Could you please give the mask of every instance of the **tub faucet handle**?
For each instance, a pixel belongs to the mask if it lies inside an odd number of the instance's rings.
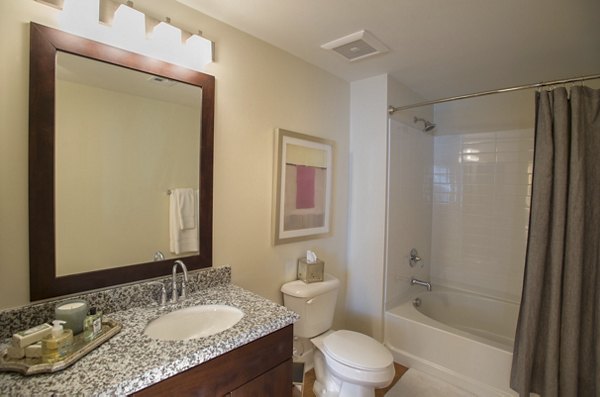
[[[422,258],[418,256],[418,252],[414,247],[410,252],[409,263],[410,267],[414,267],[416,264],[422,260]],[[420,265],[423,266],[423,264]]]

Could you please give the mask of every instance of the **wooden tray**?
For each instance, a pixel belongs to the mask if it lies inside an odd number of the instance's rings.
[[[5,371],[18,372],[25,375],[30,375],[42,373],[50,373],[59,371],[66,368],[120,332],[122,327],[120,323],[110,319],[103,319],[101,333],[94,339],[90,341],[85,341],[83,337],[83,332],[73,336],[72,352],[62,360],[52,363],[46,363],[42,362],[42,358],[29,358],[13,359],[8,357],[5,351],[0,358],[0,371]]]

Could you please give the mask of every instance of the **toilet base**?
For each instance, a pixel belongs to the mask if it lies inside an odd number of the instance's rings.
[[[295,336],[293,344],[293,362],[298,363],[304,363],[304,371],[305,373],[309,371],[314,368],[313,361],[315,347],[309,339]]]
[[[316,380],[313,387],[314,394],[318,397],[374,397],[375,393],[373,388],[366,388],[362,386],[347,383],[343,384],[339,391],[328,390],[321,384]]]
[[[319,350],[315,348],[314,357],[314,366],[316,378],[313,388],[313,391],[317,397],[375,397],[375,387],[368,385],[362,385],[346,381],[337,376],[331,371],[327,367],[323,353]]]

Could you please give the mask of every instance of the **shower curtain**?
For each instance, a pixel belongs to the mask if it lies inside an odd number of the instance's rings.
[[[526,263],[521,305],[515,341],[511,378],[511,387],[523,397],[534,391],[544,397],[600,397],[600,131],[600,90],[578,86],[570,89],[570,99],[566,89],[562,88],[536,93],[536,123],[533,189]]]

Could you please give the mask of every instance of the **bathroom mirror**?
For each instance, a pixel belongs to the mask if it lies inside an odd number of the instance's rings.
[[[55,219],[56,276],[62,276],[147,262],[156,256],[171,259],[179,257],[170,252],[170,191],[179,186],[197,190],[199,186],[201,100],[202,89],[196,86],[59,51],[56,58],[55,97]],[[198,233],[196,227],[188,233],[196,234],[194,245],[198,244]],[[87,252],[95,253],[82,262]],[[182,255],[197,253],[197,248]]]
[[[198,190],[198,215],[199,251],[179,255],[190,269],[209,267],[212,261],[212,181],[214,94],[214,77],[31,23],[30,72],[30,145],[29,163],[30,297],[35,300],[140,280],[169,274],[173,260],[168,248],[168,224],[169,192],[171,188],[188,187]],[[161,251],[167,259],[154,261],[155,251]]]

